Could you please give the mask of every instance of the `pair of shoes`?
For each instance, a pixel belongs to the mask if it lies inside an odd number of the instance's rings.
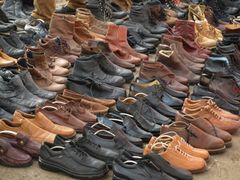
[[[208,151],[204,149],[195,148],[193,147],[184,140],[184,138],[180,137],[177,133],[173,131],[170,131],[166,132],[166,130],[164,134],[163,132],[159,137],[152,137],[148,143],[145,147],[144,152],[145,155],[149,154],[152,152],[161,157],[167,161],[172,165],[175,167],[182,169],[187,170],[193,173],[198,173],[206,171],[207,166],[205,161],[209,159],[210,157]]]
[[[27,136],[23,133],[17,133],[10,131],[0,131],[0,145],[1,153],[0,164],[5,166],[12,167],[27,167],[32,165],[32,158],[36,158],[38,157],[41,145],[38,143],[32,140]]]

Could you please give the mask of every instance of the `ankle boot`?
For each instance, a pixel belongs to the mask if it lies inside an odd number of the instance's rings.
[[[191,54],[190,56],[186,56],[183,50],[185,49],[182,48],[182,44],[178,42],[169,40],[170,39],[163,38],[162,40],[162,44],[167,44],[169,45],[174,44],[176,48],[176,49],[173,50],[177,53],[177,54],[179,58],[179,59],[188,69],[194,73],[199,74],[201,74],[202,70],[204,66],[204,64],[202,63],[196,63],[192,61]]]
[[[210,54],[211,52],[211,51],[201,48],[195,43],[196,36],[195,29],[195,23],[192,21],[181,20],[177,20],[176,23],[174,31],[173,31],[175,35],[180,36],[182,36],[187,44],[189,48],[186,50],[193,51],[197,54]]]
[[[134,22],[142,24],[144,27],[152,33],[155,34],[161,34],[167,31],[167,28],[161,25],[156,22],[155,22],[151,24],[150,19],[149,8],[148,4],[142,3],[138,3],[140,4],[134,4],[131,9],[130,15],[130,19]]]
[[[28,70],[30,73],[32,77],[32,78],[37,85],[39,87],[45,90],[59,93],[63,91],[66,87],[64,84],[59,84],[54,81],[44,74],[43,74],[36,68],[27,62],[27,60],[23,58],[21,58],[18,60],[18,64],[20,68],[20,69],[24,70]]]
[[[188,92],[188,87],[182,84],[178,81],[177,82],[177,78],[172,72],[172,71],[162,64],[158,62],[143,62],[140,71],[140,75],[142,78],[151,79],[156,78],[160,78],[165,81],[167,85],[171,88],[175,90],[180,91]],[[179,80],[180,80],[186,84],[188,83],[187,79],[183,78],[180,77]]]
[[[160,44],[157,53],[157,60],[164,64],[165,65],[173,72],[177,75],[180,76],[187,78],[189,81],[189,83],[195,83],[199,81],[201,77],[193,73],[180,61],[179,57],[175,51],[173,50],[176,49],[176,45],[175,44],[171,44],[170,46]]]
[[[130,54],[135,57],[137,57],[143,60],[148,60],[148,56],[143,54],[138,53],[129,46],[127,39],[127,28],[123,26],[119,26],[118,31],[118,38],[119,46],[123,49]]]
[[[118,42],[119,44],[118,26],[113,24],[109,24],[108,27],[108,32],[105,38],[105,40],[109,43],[110,47],[110,48],[119,58],[124,60],[132,64],[139,64],[141,61],[141,59],[137,57],[131,55],[127,52],[122,49],[119,45]]]
[[[46,58],[45,57],[43,49],[39,48],[33,48],[35,47],[30,48],[30,46],[26,51],[25,55],[27,59],[29,64],[33,66],[42,74],[46,77],[47,77],[55,82],[63,84],[67,82],[67,78],[59,76],[53,76],[52,72],[51,71]]]
[[[73,63],[74,63],[78,56],[74,54],[71,54],[71,51],[69,46],[67,46],[67,42],[61,38],[59,37],[51,37],[49,36],[43,39],[39,40],[38,45],[39,46],[44,49],[44,52],[47,57],[56,57],[66,59],[68,62]],[[65,65],[61,67],[69,67],[69,65]]]
[[[8,17],[8,18],[16,20],[16,19],[23,18],[21,19],[27,18],[27,15],[22,11],[23,5],[21,0],[5,0],[1,8],[5,12]]]
[[[68,46],[70,47],[71,51],[78,54],[79,55],[81,51],[81,48],[79,44],[73,40],[76,17],[72,15],[67,15],[54,13],[52,16],[50,23],[49,30],[49,35],[54,36],[58,36],[62,38],[67,41]]]
[[[181,54],[191,61],[195,63],[199,63],[203,64],[205,63],[205,59],[203,58],[199,58],[190,53],[184,49],[184,47],[182,39],[180,36],[168,35],[165,34],[162,39],[162,44],[167,44],[169,45],[173,43],[177,46]]]
[[[96,18],[103,21],[107,21],[111,19],[112,15],[111,5],[109,0],[88,0],[86,6],[92,13]]]
[[[95,38],[90,32],[88,27],[86,26],[87,25],[78,20],[75,21],[74,35],[73,37],[75,41],[79,44],[85,43],[90,40],[94,40]]]

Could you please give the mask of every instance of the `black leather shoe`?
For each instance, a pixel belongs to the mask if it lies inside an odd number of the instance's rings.
[[[53,99],[55,98],[57,94],[56,92],[52,92],[44,90],[38,87],[33,80],[30,73],[27,71],[22,71],[19,75],[24,85],[27,89],[29,91],[33,94],[41,98],[46,99]]]
[[[4,52],[10,56],[15,57],[13,58],[18,58],[23,56],[25,51],[24,49],[19,49],[12,46],[7,42],[5,41],[3,36],[0,36],[0,48],[3,49]]]
[[[3,36],[5,41],[11,45],[12,46],[18,49],[25,49],[26,45],[20,40],[19,36],[16,32],[12,31],[10,31],[10,35],[8,36]]]
[[[0,8],[0,21],[4,22],[5,23],[9,23],[9,20],[7,16],[4,11]]]
[[[151,133],[144,130],[140,128],[139,127],[133,118],[128,115],[124,115],[124,113],[121,113],[117,111],[111,110],[110,111],[106,116],[107,116],[109,121],[105,121],[101,123],[110,124],[114,123],[113,122],[123,129],[125,133],[129,135],[135,137],[140,138],[144,141],[142,142],[148,142],[152,136],[152,134]]]
[[[162,115],[158,112],[145,103],[144,101],[140,100],[136,100],[135,98],[129,97],[127,98],[119,98],[117,102],[116,106],[118,110],[124,113],[128,113],[129,114],[134,115],[134,113],[138,112],[145,118],[150,122],[156,123],[161,125],[164,124],[168,124],[172,122],[170,119]]]
[[[119,153],[110,149],[100,146],[102,145],[96,144],[85,136],[81,138],[79,138],[76,140],[74,140],[74,142],[75,144],[86,152],[88,152],[88,154],[97,159],[104,161],[108,166],[112,166],[113,161],[119,157]]]
[[[134,77],[133,73],[132,71],[118,66],[113,63],[106,57],[104,55],[100,55],[98,59],[99,64],[102,70],[107,74],[115,76],[119,76],[123,77],[126,81],[126,82],[130,82]]]
[[[74,64],[73,71],[71,75],[70,74],[70,79],[74,79],[77,80],[80,78],[90,78],[100,82],[115,86],[122,86],[125,82],[124,78],[120,76],[116,76],[107,74],[101,69],[99,63],[99,59],[103,56],[99,54],[95,54],[93,55],[85,56],[83,55],[79,58],[77,60]]]
[[[13,30],[17,30],[17,27],[13,24],[7,23],[3,23],[5,22],[0,21],[0,32],[3,33],[7,33]]]
[[[108,169],[105,162],[96,159],[88,155],[87,153],[80,149],[73,146],[68,146],[64,147],[60,146],[55,146],[54,144],[44,143],[41,147],[40,151],[39,162],[39,166],[43,169],[45,169],[51,171],[58,171],[63,172],[67,174],[76,178],[99,178],[105,175],[108,171]]]
[[[191,96],[192,99],[196,99],[209,98],[213,98],[217,105],[222,108],[231,112],[235,114],[239,114],[239,110],[240,110],[238,106],[233,105],[226,101],[224,97],[221,97],[218,95],[209,91],[208,88],[205,87],[200,85],[195,85],[193,89],[193,92]]]
[[[94,124],[97,126],[92,125],[94,126],[94,129],[104,129],[108,130],[113,133],[118,132],[118,131],[124,136],[133,144],[138,146],[141,147],[143,146],[143,141],[139,137],[133,136],[127,133],[127,131],[123,125],[123,124],[118,123],[115,119],[110,120],[110,118],[104,117],[98,117],[97,119],[98,123]],[[120,121],[122,120],[120,119],[116,119]]]
[[[70,77],[67,83],[67,88],[71,90],[81,94],[85,94],[89,96],[92,96],[98,98],[117,99],[117,98],[122,96],[126,96],[126,92],[125,90],[121,88],[115,87],[102,83],[96,81],[91,79],[82,79],[78,78],[78,80],[75,80]]]
[[[179,180],[192,180],[193,178],[192,173],[186,170],[181,169],[173,166],[159,155],[154,153],[151,153],[151,154],[144,156],[142,160],[151,161],[160,169],[164,172],[170,176]]]
[[[115,151],[118,151],[119,153],[120,154],[125,151],[126,151],[134,156],[141,156],[143,153],[143,149],[140,148],[129,142],[121,133],[117,132],[114,134],[110,132],[106,131],[96,131],[87,125],[87,126],[84,127],[83,133],[85,137],[86,137],[93,142],[102,146],[103,147],[111,149]]]
[[[115,161],[114,160],[112,171],[113,169],[113,180],[127,180],[131,179],[138,180],[177,180],[177,179],[172,177],[168,175],[157,166],[156,166],[154,162],[148,159],[142,159],[138,161],[129,160],[124,162],[120,159],[119,159]]]
[[[169,106],[175,109],[179,109],[183,104],[183,100],[182,100],[171,95],[168,92],[164,91],[164,89],[157,85],[150,86],[146,87],[141,86],[141,84],[139,83],[133,83],[130,87],[130,91],[133,96],[137,93],[144,93],[150,95],[151,95],[168,106]]]
[[[14,20],[22,18],[21,19],[27,18],[26,14],[22,11],[23,7],[22,1],[20,0],[5,0],[1,8],[2,8],[3,12],[4,11],[8,18]]]
[[[11,114],[0,107],[0,119],[3,119],[12,120],[12,114]]]

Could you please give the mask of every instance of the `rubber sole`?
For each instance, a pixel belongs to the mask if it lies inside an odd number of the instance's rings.
[[[38,163],[41,168],[48,171],[59,172],[63,172],[73,177],[78,178],[98,178],[102,177],[109,171],[108,168],[107,168],[100,172],[93,175],[94,174],[75,174],[74,172],[70,172],[70,171],[64,168],[59,166],[60,165],[55,165],[48,163],[47,163],[42,159],[39,157],[39,161]]]
[[[232,147],[232,141],[228,142],[225,142],[226,149],[227,148],[228,148]]]
[[[31,166],[33,163],[33,161],[31,161],[25,164],[16,165],[10,164],[0,161],[0,164],[7,167],[16,168],[25,168]]]
[[[226,151],[226,146],[223,147],[218,149],[208,149],[207,151],[211,154],[217,154],[222,153]]]

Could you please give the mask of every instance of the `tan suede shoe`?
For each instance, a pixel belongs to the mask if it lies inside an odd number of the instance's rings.
[[[45,130],[54,134],[60,135],[67,138],[71,138],[75,136],[76,134],[75,130],[71,128],[64,126],[62,126],[55,124],[51,121],[45,116],[40,112],[35,115],[33,115],[18,111],[15,111],[14,115],[12,115],[16,118],[13,118],[13,122],[20,122],[22,118],[23,119],[27,120],[39,127]]]

